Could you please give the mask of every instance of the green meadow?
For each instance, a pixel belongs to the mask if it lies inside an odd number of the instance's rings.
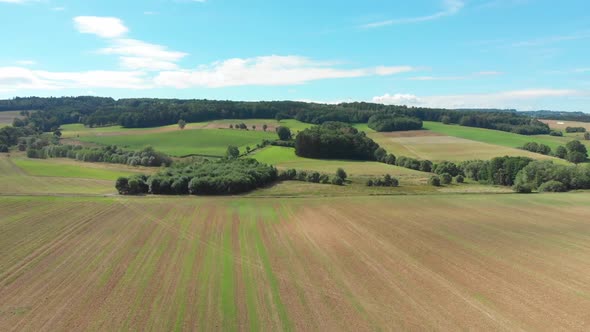
[[[247,146],[254,147],[265,139],[272,139],[276,137],[276,134],[271,132],[216,129],[198,129],[196,130],[180,130],[149,134],[125,135],[93,136],[80,137],[79,140],[85,142],[106,145],[115,145],[132,149],[140,149],[146,146],[152,146],[157,150],[176,157],[194,155],[198,155],[220,157],[224,155],[228,146],[233,145],[237,146],[241,151],[245,151]]]

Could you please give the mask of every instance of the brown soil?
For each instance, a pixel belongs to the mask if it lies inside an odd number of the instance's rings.
[[[411,131],[386,132],[380,134],[386,137],[396,138],[415,137],[425,137],[446,136],[441,134],[427,130],[415,130]]]
[[[281,330],[287,326],[299,331],[318,330],[582,330],[590,329],[590,225],[585,221],[590,213],[590,196],[583,194],[546,194],[523,197],[518,195],[474,195],[290,199],[286,200],[215,198],[110,198],[106,199],[22,197],[0,197],[0,330],[164,330],[227,329],[249,330],[253,318],[262,330]],[[235,262],[233,277],[235,322],[227,321],[222,310],[223,269],[221,261],[230,253]],[[255,308],[248,308],[248,292],[254,292]],[[228,232],[232,242],[229,249],[223,244]]]

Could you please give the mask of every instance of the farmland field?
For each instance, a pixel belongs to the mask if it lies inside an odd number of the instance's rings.
[[[551,120],[539,120],[547,124],[553,129],[565,131],[566,127],[582,127],[586,128],[587,131],[590,131],[590,123],[586,122],[571,121]]]
[[[34,159],[15,158],[11,160],[15,165],[29,175],[35,176],[56,177],[79,178],[106,180],[114,181],[121,176],[127,176],[132,173],[141,171],[138,169],[133,169],[129,167],[107,164],[97,164],[78,162],[62,159],[52,159],[48,160]]]
[[[93,143],[105,145],[116,145],[137,150],[149,145],[160,151],[173,156],[201,155],[210,156],[224,156],[228,145],[234,145],[240,148],[241,152],[245,150],[246,146],[254,147],[265,139],[272,139],[276,137],[276,133],[257,131],[231,130],[229,129],[211,129],[179,130],[178,127],[175,131],[147,134],[121,135],[91,136],[80,136],[79,140],[83,142]]]
[[[450,160],[451,161],[460,161],[476,159],[480,159],[487,160],[495,157],[508,156],[523,156],[535,159],[548,159],[559,161],[558,159],[518,149],[495,144],[486,143],[475,140],[445,135],[426,130],[414,131],[387,133],[370,133],[368,136],[388,151],[397,155],[401,155],[421,159],[436,161]]]
[[[4,111],[0,112],[0,127],[11,125],[12,125],[13,121],[15,118],[19,118],[21,117],[19,113],[21,113],[18,111]]]
[[[78,194],[91,195],[116,193],[114,186],[114,180],[120,175],[130,175],[136,172],[148,173],[154,171],[143,168],[134,168],[123,165],[93,164],[61,159],[41,160],[25,159],[21,157],[8,157],[0,153],[0,195],[23,194],[32,194],[71,195]]]
[[[61,126],[62,133],[64,138],[73,138],[91,136],[109,136],[130,135],[153,134],[180,131],[177,124],[165,126],[148,128],[125,128],[121,126],[114,126],[90,128],[86,127],[82,124],[67,124]],[[242,123],[246,124],[249,130],[252,131],[252,125],[256,125],[256,131],[263,131],[263,125],[267,123],[267,133],[274,133],[276,127],[281,126],[289,127],[294,132],[302,130],[312,125],[304,123],[291,119],[286,119],[279,122],[273,119],[231,119],[229,120],[215,120],[207,122],[203,122],[187,123],[184,131],[199,129],[229,129],[229,126]]]
[[[548,145],[553,149],[560,145],[564,145],[571,140],[566,137],[555,137],[547,135],[539,135],[529,136],[494,130],[461,126],[457,125],[447,125],[436,122],[430,122],[426,121],[424,124],[424,128],[433,132],[449,136],[453,136],[470,140],[507,147],[514,148],[522,146],[527,143],[532,141]]]
[[[305,158],[297,156],[293,148],[270,146],[252,155],[253,158],[261,162],[271,164],[283,169],[292,168],[302,170],[314,171],[331,174],[334,174],[338,168],[343,168],[349,175],[358,176],[378,176],[388,174],[404,179],[412,179],[419,181],[426,182],[428,174],[401,167],[389,165],[383,163],[367,161],[341,160],[322,160]]]
[[[271,200],[243,198],[219,199],[0,197],[0,272],[0,330],[391,330],[586,330],[590,324],[590,271],[587,264],[590,258],[590,225],[585,220],[590,211],[590,196],[581,194],[505,195],[416,196]]]

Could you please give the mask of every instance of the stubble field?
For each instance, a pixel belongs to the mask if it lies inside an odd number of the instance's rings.
[[[559,330],[587,330],[590,325],[590,225],[586,220],[590,212],[590,196],[581,194],[550,195],[449,195],[389,197],[292,199],[212,198],[94,198],[4,197],[0,199],[0,269],[0,330],[355,330]]]

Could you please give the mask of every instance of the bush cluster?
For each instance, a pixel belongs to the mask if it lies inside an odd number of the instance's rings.
[[[481,183],[508,186],[514,185],[515,179],[518,173],[526,166],[534,160],[524,157],[506,157],[498,157],[488,161],[476,160],[462,162],[459,166],[460,173],[466,177]]]
[[[278,174],[274,167],[260,163],[253,159],[225,159],[216,161],[206,161],[199,163],[169,167],[152,176],[138,175],[127,178],[119,178],[116,183],[116,187],[119,193],[123,195],[151,194],[172,195],[227,195],[243,193],[269,184],[277,180]]]
[[[518,192],[522,192],[523,187],[526,193],[528,189],[533,190],[557,192],[580,189],[590,189],[590,167],[586,165],[557,165],[550,161],[535,161],[530,163],[519,172],[515,180],[514,190]]]
[[[301,181],[305,182],[326,184],[343,185],[345,177],[343,179],[342,175],[337,172],[333,177],[327,174],[323,174],[315,171],[310,171],[310,172],[302,170],[298,171],[294,169],[287,169],[279,172],[278,179],[284,181],[290,180],[293,181]]]
[[[582,127],[566,127],[565,131],[567,132],[565,133],[582,133],[586,132],[586,128]]]
[[[26,155],[30,158],[68,158],[86,162],[100,162],[121,164],[125,164],[133,166],[149,166],[153,167],[168,166],[172,164],[172,159],[166,155],[156,151],[151,147],[146,147],[139,151],[128,151],[116,146],[109,146],[93,148],[86,148],[81,146],[65,145],[50,145],[39,149],[29,148]]]
[[[396,178],[388,174],[387,174],[380,178],[372,179],[367,180],[366,185],[366,186],[373,187],[371,186],[380,187],[398,187],[399,185],[399,180]]]
[[[439,163],[438,163],[433,166],[432,171],[433,172],[439,175],[446,174],[450,174],[452,178],[459,175],[463,173],[462,172],[459,166],[456,164],[452,162],[448,161],[444,161]]]
[[[563,132],[556,130],[551,130],[549,134],[550,136],[563,137]]]
[[[558,147],[553,155],[556,157],[563,159],[576,164],[584,162],[588,159],[588,152],[586,146],[579,141],[575,140],[567,143],[565,147],[561,146]]]
[[[544,155],[548,155],[552,152],[551,148],[547,145],[534,142],[529,142],[522,146],[521,149],[536,153],[542,154]]]

